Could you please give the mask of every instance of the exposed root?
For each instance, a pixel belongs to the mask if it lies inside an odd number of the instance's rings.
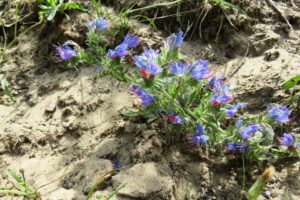
[[[297,9],[298,10],[300,10],[300,9],[294,2],[294,0],[290,0],[291,3],[293,7]]]
[[[267,5],[271,7],[273,11],[277,13],[281,19],[283,21],[287,24],[290,30],[290,32],[293,32],[294,30],[292,26],[288,20],[284,15],[282,11],[278,8],[272,0],[265,0],[267,4]]]
[[[208,3],[206,3],[204,7],[205,13],[199,25],[199,35],[201,39],[202,37],[202,24],[204,21],[209,11],[211,10],[212,6]]]

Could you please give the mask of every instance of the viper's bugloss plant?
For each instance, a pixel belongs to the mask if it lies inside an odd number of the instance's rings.
[[[148,48],[137,55],[135,48],[140,44],[140,38],[134,34],[128,33],[120,44],[113,46],[104,40],[110,24],[103,17],[88,23],[88,49],[77,51],[65,46],[60,47],[57,51],[62,60],[69,59],[72,65],[87,64],[100,68],[100,76],[110,76],[120,81],[132,84],[130,91],[136,98],[140,99],[139,111],[132,110],[130,114],[142,115],[146,118],[161,117],[173,128],[174,133],[186,134],[190,135],[191,141],[195,146],[220,147],[231,154],[244,154],[253,160],[268,160],[272,158],[289,154],[300,154],[299,145],[294,145],[299,141],[293,133],[275,133],[273,128],[289,122],[291,112],[286,106],[274,105],[263,115],[251,115],[243,112],[243,108],[247,107],[247,102],[235,102],[232,94],[230,85],[223,76],[217,77],[211,69],[207,60],[200,59],[189,63],[180,53],[179,48],[183,41],[183,32],[175,33],[166,39],[159,50]]]

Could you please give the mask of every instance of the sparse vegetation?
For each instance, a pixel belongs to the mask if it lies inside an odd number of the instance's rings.
[[[12,188],[0,188],[0,196],[4,197],[13,196],[20,196],[24,198],[24,199],[33,200],[39,200],[41,199],[39,193],[32,189],[30,185],[27,184],[25,180],[24,171],[21,170],[20,173],[21,171],[22,176],[16,174],[16,172],[10,169],[8,171],[10,176],[12,177],[15,182],[16,183],[11,182],[13,186]]]

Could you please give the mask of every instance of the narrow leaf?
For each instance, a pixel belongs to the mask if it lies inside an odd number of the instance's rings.
[[[285,89],[289,89],[296,86],[296,85],[300,83],[300,75],[299,75],[297,76],[296,76],[292,78],[286,82],[285,82],[283,86],[284,86]]]

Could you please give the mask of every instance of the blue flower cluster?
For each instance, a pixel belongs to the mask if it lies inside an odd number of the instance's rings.
[[[146,49],[143,54],[139,56],[134,56],[135,64],[139,69],[142,77],[146,80],[151,80],[153,79],[155,75],[160,74],[162,71],[163,70],[159,67],[157,59],[158,59],[159,51],[151,49]]]
[[[144,49],[140,55],[132,55],[132,48],[136,48],[140,42],[140,38],[127,33],[122,42],[113,49],[109,49],[103,63],[99,62],[103,71],[107,70],[109,75],[119,77],[123,82],[123,75],[129,69],[124,79],[134,83],[130,91],[141,99],[141,105],[146,112],[151,111],[162,114],[168,123],[183,127],[189,132],[192,126],[196,131],[192,136],[192,142],[197,145],[216,144],[229,140],[227,147],[230,152],[235,153],[245,153],[253,150],[253,144],[255,144],[257,137],[266,132],[266,124],[279,125],[290,122],[291,111],[285,106],[275,105],[268,109],[266,116],[250,115],[245,115],[245,113],[239,113],[248,103],[244,102],[240,102],[233,104],[229,104],[233,99],[230,86],[226,81],[224,76],[218,77],[208,68],[209,62],[201,59],[190,63],[183,59],[178,50],[184,39],[183,32],[181,31],[170,36],[164,41],[164,45],[160,50],[155,50],[151,48]],[[280,149],[285,149],[289,151],[300,147],[300,141],[294,137],[293,133],[286,133],[276,137],[277,144],[281,145]],[[69,43],[65,44],[56,48],[56,51],[61,60],[67,60],[78,56],[79,52],[72,47]],[[109,23],[103,17],[91,22],[87,26],[91,34],[97,34],[109,28]],[[134,65],[135,73],[128,67],[123,68],[128,63]],[[224,127],[227,123],[232,125],[228,130],[224,130]],[[222,124],[218,123],[222,120],[226,122]],[[106,52],[106,47],[104,47],[102,52]],[[203,127],[199,122],[203,123]],[[123,61],[130,61],[126,63]]]
[[[275,105],[268,110],[267,115],[268,118],[279,123],[285,123],[289,121],[289,117],[291,113],[291,109],[290,111],[286,106],[281,106]],[[243,141],[244,141],[243,144],[247,142],[247,140],[251,138],[255,133],[261,129],[261,125],[257,124],[251,125],[241,128],[245,122],[241,119],[239,119],[236,123],[236,127],[240,130],[240,134]],[[279,143],[283,146],[285,146],[290,148],[294,147],[295,140],[293,135],[290,133],[284,133],[282,137],[279,137]],[[233,106],[229,106],[226,108],[226,112],[227,116],[232,117],[233,117],[238,110],[243,107],[247,105],[246,103],[239,103]],[[231,151],[237,152],[238,151],[234,147],[239,147],[236,143],[230,142],[228,144],[228,149]],[[300,141],[298,145],[297,143],[297,148],[299,144],[299,148],[300,146]]]

